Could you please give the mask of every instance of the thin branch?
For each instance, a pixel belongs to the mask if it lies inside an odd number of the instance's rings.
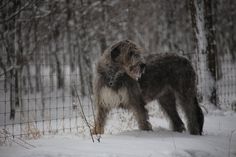
[[[8,132],[7,130],[3,129],[3,134],[1,131],[0,134],[1,134],[5,136],[5,138],[8,138],[11,142],[15,143],[20,146],[26,149],[30,149],[30,147],[36,148],[34,145],[30,144],[22,139],[20,138],[18,138]],[[17,140],[15,140],[16,137]],[[27,145],[29,146],[26,146]]]
[[[91,92],[90,88],[88,88],[89,96],[91,104],[92,111],[93,115],[94,123],[95,121],[95,114],[93,104],[94,104],[92,99]]]
[[[3,24],[11,20],[19,14],[26,8],[32,4],[36,2],[29,0],[31,1],[29,1],[21,8],[14,13],[9,17],[5,19],[0,21],[0,24]],[[37,1],[39,0],[35,0]]]
[[[90,135],[93,143],[94,143],[94,139],[92,134],[91,127],[89,126],[91,126],[88,121],[84,113],[81,101],[79,95],[75,86],[76,85],[73,86],[77,99],[78,99],[81,110],[81,114],[82,118],[85,122],[86,124],[89,129]]]
[[[0,6],[0,10],[4,8],[10,1],[11,0],[9,0]]]
[[[204,105],[200,105],[200,107],[201,107],[205,110],[207,114],[209,113],[207,109]]]
[[[2,61],[1,55],[0,57],[0,67],[4,72],[3,73],[6,77],[6,72],[7,74],[6,69],[6,68]],[[0,75],[1,77],[1,73]]]
[[[91,103],[92,113],[94,122],[95,124],[96,119],[95,118],[95,114],[93,104],[93,100],[91,94],[92,96],[90,88],[88,88],[89,96]],[[100,134],[97,134],[95,135],[98,142],[100,142],[101,136]]]
[[[3,71],[5,72],[0,73],[0,76],[4,75],[14,69],[18,69],[22,66],[11,66],[7,69]]]
[[[19,137],[14,137],[14,135],[10,133],[10,132],[5,129],[3,129],[4,133],[8,135],[8,136],[12,136],[12,137],[16,138],[21,141],[25,144],[34,148],[35,148],[37,147],[27,142],[21,138]]]

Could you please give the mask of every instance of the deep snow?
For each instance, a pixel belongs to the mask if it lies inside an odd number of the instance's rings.
[[[99,142],[92,143],[91,139],[89,135],[84,136],[72,134],[52,135],[43,137],[37,140],[27,140],[37,148],[25,149],[18,145],[14,144],[6,146],[0,146],[0,157],[47,157],[160,157],[228,157],[236,157],[236,114],[232,112],[215,111],[205,116],[204,136],[192,136],[187,133],[178,133],[170,131],[167,122],[164,118],[151,117],[150,121],[153,125],[154,129],[152,132],[140,131],[135,128],[135,122],[130,123],[130,124],[122,120],[117,120],[117,115],[113,116],[106,126],[106,134],[102,136],[100,144]],[[129,115],[125,115],[125,119],[130,118]]]

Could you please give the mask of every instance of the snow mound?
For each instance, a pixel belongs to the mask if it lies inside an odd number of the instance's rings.
[[[0,157],[15,157],[16,155],[19,157],[93,157],[236,157],[236,113],[225,114],[210,114],[205,117],[204,134],[203,136],[193,136],[186,132],[182,133],[172,132],[166,124],[166,120],[154,117],[151,119],[152,123],[156,121],[153,131],[141,131],[135,128],[126,130],[123,127],[123,131],[111,134],[108,132],[112,131],[111,126],[106,127],[107,133],[101,137],[101,142],[96,141],[92,142],[89,135],[84,136],[68,134],[52,136],[45,136],[40,139],[27,141],[32,144],[37,148],[25,149],[18,145],[14,144],[10,146],[0,146]]]

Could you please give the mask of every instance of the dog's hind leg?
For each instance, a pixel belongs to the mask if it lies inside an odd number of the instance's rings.
[[[202,134],[202,130],[204,118],[204,116],[201,109],[198,104],[198,102],[196,105],[195,98],[196,100],[195,95],[191,94],[191,91],[187,91],[189,92],[182,93],[180,96],[179,94],[180,104],[185,113],[187,121],[187,126],[190,133],[191,134],[196,135],[200,135]],[[187,93],[189,94],[186,94]]]
[[[177,111],[176,105],[176,101],[174,93],[170,92],[172,91],[168,91],[164,93],[158,100],[161,107],[161,108],[169,118],[171,123],[172,129],[175,131],[179,132],[183,132],[185,129],[184,124],[181,119]]]

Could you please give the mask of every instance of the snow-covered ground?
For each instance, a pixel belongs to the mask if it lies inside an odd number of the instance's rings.
[[[110,119],[106,127],[106,134],[102,136],[100,143],[96,141],[92,143],[90,136],[86,134],[86,135],[67,134],[44,136],[36,140],[29,140],[27,141],[36,147],[34,148],[26,149],[14,143],[9,146],[0,146],[0,157],[77,157],[236,157],[236,113],[230,112],[214,111],[205,116],[204,135],[202,136],[193,136],[186,133],[178,133],[170,131],[168,126],[168,122],[163,118],[152,116],[150,120],[154,128],[154,131],[140,131],[135,128],[136,124],[132,119],[132,116],[128,115],[122,116],[127,120],[123,120],[115,115]]]

